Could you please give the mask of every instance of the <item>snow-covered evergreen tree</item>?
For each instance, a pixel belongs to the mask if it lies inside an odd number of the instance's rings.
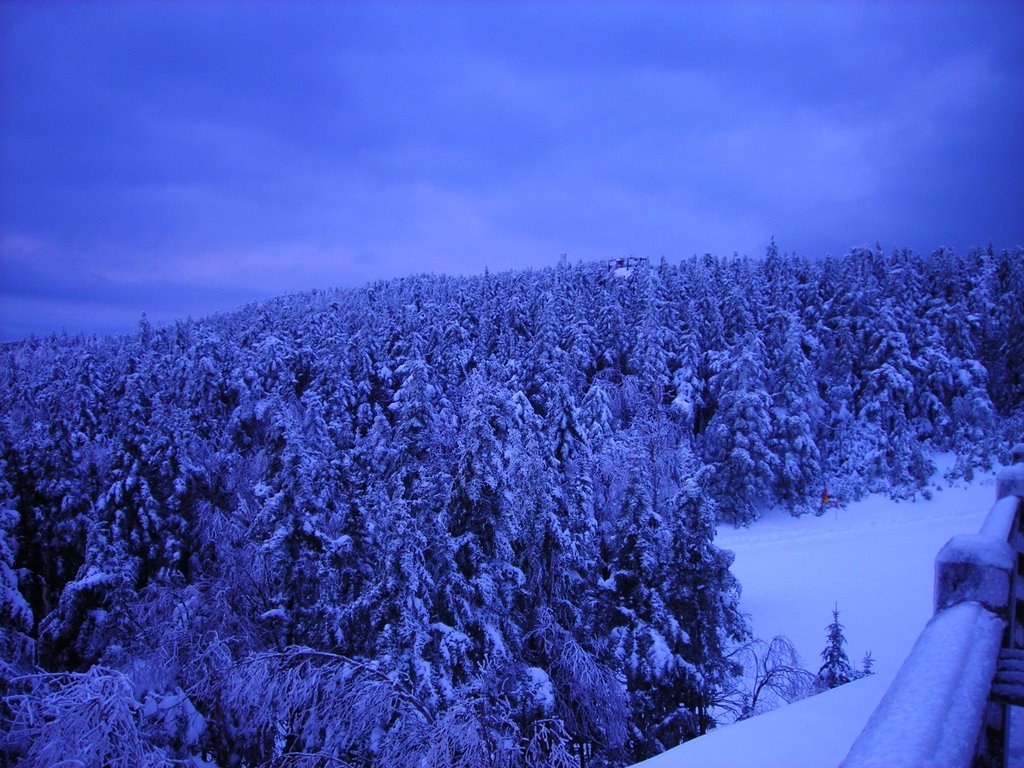
[[[739,607],[740,585],[729,569],[733,560],[733,554],[714,545],[716,508],[704,485],[711,469],[699,465],[697,457],[685,450],[680,459],[680,487],[671,502],[668,525],[669,553],[666,577],[663,587],[666,606],[683,639],[682,655],[686,672],[674,687],[675,707],[666,713],[660,729],[664,741],[681,740],[705,733],[715,726],[715,706],[724,690],[729,689],[738,669],[728,657],[728,648],[749,636],[749,629]]]
[[[774,367],[771,416],[772,429],[770,444],[776,463],[776,474],[773,484],[776,496],[794,515],[813,509],[822,486],[822,470],[817,437],[823,408],[810,373],[810,364],[803,351],[801,330],[794,315],[788,319],[786,333]]]
[[[747,524],[758,517],[759,509],[773,501],[772,482],[779,458],[770,450],[771,428],[771,397],[767,389],[764,346],[755,334],[748,332],[730,351],[725,367],[716,380],[718,406],[705,438],[705,451],[714,469],[713,486],[721,514],[728,520],[737,524]]]
[[[18,514],[12,488],[6,478],[6,462],[0,457],[0,696],[5,695],[10,680],[30,667],[34,659],[34,642],[31,635],[34,622],[31,608],[20,591],[17,574],[14,569],[17,553],[17,534]]]
[[[833,622],[826,628],[827,636],[826,646],[822,652],[821,657],[823,662],[818,673],[818,682],[820,687],[824,689],[831,689],[852,681],[856,676],[845,650],[846,641],[843,632],[844,627],[839,621],[839,612],[837,607],[833,612]]]

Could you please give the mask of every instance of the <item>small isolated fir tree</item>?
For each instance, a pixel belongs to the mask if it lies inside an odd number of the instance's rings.
[[[856,677],[844,648],[846,642],[843,632],[843,628],[838,619],[839,614],[837,606],[833,611],[833,621],[827,628],[827,644],[821,655],[823,663],[818,673],[818,684],[823,690],[832,689],[849,682]]]
[[[866,676],[874,674],[874,665],[875,661],[870,650],[867,650],[862,660],[861,667],[860,676]]]

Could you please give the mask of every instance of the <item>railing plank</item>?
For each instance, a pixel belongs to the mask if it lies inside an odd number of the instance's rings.
[[[1003,541],[1010,541],[1011,536],[1014,532],[1013,528],[1019,500],[1016,496],[1007,496],[998,500],[990,510],[980,531],[981,534],[993,536]]]

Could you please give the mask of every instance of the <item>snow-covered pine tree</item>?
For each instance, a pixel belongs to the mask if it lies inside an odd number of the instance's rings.
[[[654,732],[667,713],[662,699],[682,673],[682,659],[678,653],[673,653],[672,645],[678,650],[682,640],[678,625],[667,612],[659,590],[665,579],[665,561],[660,555],[668,545],[661,515],[653,508],[652,479],[644,445],[638,440],[635,445],[627,483],[615,527],[614,538],[606,543],[611,549],[600,616],[608,632],[610,663],[620,670],[625,679],[626,694],[631,717],[627,746],[631,759],[642,759],[663,750]]]
[[[861,335],[862,367],[860,376],[861,386],[856,395],[858,406],[857,415],[866,441],[875,445],[867,454],[874,457],[874,465],[868,464],[866,474],[887,480],[884,484],[901,490],[915,488],[925,481],[929,469],[924,465],[921,446],[910,428],[908,411],[915,396],[913,370],[917,364],[912,358],[906,335],[901,331],[892,301],[887,299],[869,312]]]
[[[775,356],[774,370],[771,379],[773,383],[771,416],[772,430],[770,441],[771,450],[776,459],[776,473],[773,484],[777,498],[794,514],[798,515],[813,508],[817,504],[819,491],[822,486],[822,471],[818,441],[819,423],[823,408],[811,375],[811,368],[802,348],[802,332],[795,315],[790,315],[783,343]]]
[[[315,390],[306,390],[296,407],[287,407],[275,398],[275,421],[280,432],[280,449],[271,459],[266,477],[256,490],[259,505],[250,532],[264,592],[260,618],[272,632],[279,649],[296,644],[326,644],[334,634],[333,628],[325,623],[332,612],[322,597],[331,595],[336,586],[336,537],[333,530],[338,516],[337,486],[330,458],[333,452],[319,396]]]
[[[856,678],[856,674],[851,665],[844,647],[846,642],[843,632],[844,627],[839,621],[839,612],[837,606],[833,611],[833,622],[826,628],[827,636],[827,643],[821,654],[823,662],[818,673],[818,684],[824,690],[831,689],[847,683]]]
[[[748,524],[758,516],[760,508],[772,500],[772,481],[776,473],[777,456],[770,450],[771,425],[771,397],[767,390],[764,347],[757,335],[750,331],[730,351],[724,369],[718,376],[715,383],[718,394],[718,406],[704,439],[705,454],[714,468],[712,489],[723,517],[736,524]]]
[[[1003,250],[992,256],[988,290],[993,302],[987,314],[985,332],[985,362],[990,375],[990,390],[993,401],[1003,414],[1008,414],[1024,400],[1024,247],[1011,250]]]
[[[656,732],[665,745],[705,733],[715,726],[715,708],[723,693],[732,687],[732,680],[738,672],[735,663],[728,658],[728,647],[749,637],[749,628],[739,608],[740,585],[729,569],[733,560],[732,552],[715,547],[716,507],[704,485],[711,469],[701,466],[692,451],[682,450],[679,461],[679,487],[666,514],[669,545],[663,594],[666,608],[677,628],[672,635],[682,639],[680,653],[685,671],[672,693],[675,706],[665,712]]]
[[[522,523],[520,509],[512,504],[508,466],[515,425],[511,409],[511,393],[488,380],[479,368],[470,374],[465,384],[456,439],[457,457],[453,472],[451,495],[444,517],[454,562],[448,565],[452,577],[442,587],[455,614],[448,619],[472,640],[472,647],[469,656],[475,666],[466,673],[475,677],[486,658],[495,664],[502,664],[518,654],[519,642],[514,606],[523,575],[516,569],[514,548],[519,541]]]
[[[27,670],[32,663],[34,655],[34,641],[31,636],[34,620],[31,608],[20,591],[17,574],[14,569],[18,544],[16,534],[19,516],[11,485],[6,478],[6,463],[3,458],[3,443],[0,441],[0,696],[5,696],[11,679]]]
[[[701,374],[702,357],[696,335],[691,331],[677,333],[678,347],[675,360],[675,369],[672,375],[672,387],[673,398],[669,406],[669,412],[674,420],[692,437],[699,429],[699,422],[704,412],[704,396],[706,384]]]
[[[867,676],[875,673],[874,668],[875,661],[870,650],[865,652],[861,664],[860,676]]]

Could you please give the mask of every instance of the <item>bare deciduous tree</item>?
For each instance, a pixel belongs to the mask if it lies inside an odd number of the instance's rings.
[[[718,703],[719,707],[733,714],[736,720],[743,720],[804,698],[814,692],[815,676],[801,666],[797,652],[787,637],[779,635],[768,641],[756,638],[737,647],[728,656],[742,666],[743,674],[735,679],[733,688],[723,692],[723,696]]]

